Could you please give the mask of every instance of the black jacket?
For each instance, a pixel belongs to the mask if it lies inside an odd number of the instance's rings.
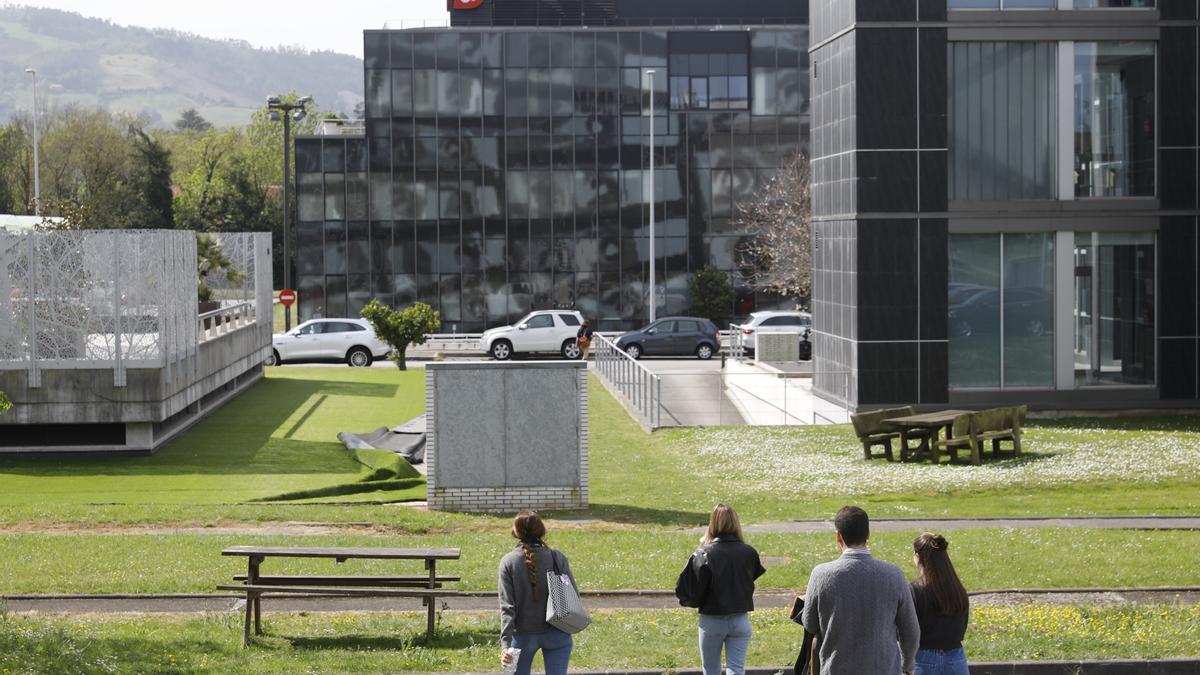
[[[594,330],[589,326],[581,326],[577,332],[577,338],[580,338],[586,336],[589,341],[593,338]]]
[[[705,562],[697,564],[698,586],[699,593],[703,600],[699,608],[700,614],[723,615],[753,611],[754,581],[766,571],[761,564],[758,551],[741,541],[718,539],[703,548],[707,556],[696,556],[693,560]]]

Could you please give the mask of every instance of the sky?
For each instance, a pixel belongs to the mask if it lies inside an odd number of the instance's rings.
[[[448,19],[445,0],[338,0],[281,2],[277,0],[205,0],[198,2],[171,0],[7,0],[0,4],[34,6],[66,10],[131,26],[174,29],[212,38],[245,40],[256,47],[296,46],[311,50],[329,50],[362,57],[362,29],[382,28],[385,23],[398,28],[401,21],[414,22],[428,21],[445,23]]]

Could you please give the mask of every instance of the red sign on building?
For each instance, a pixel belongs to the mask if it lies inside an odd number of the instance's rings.
[[[467,10],[476,9],[483,5],[484,0],[452,0],[452,8],[456,10]]]

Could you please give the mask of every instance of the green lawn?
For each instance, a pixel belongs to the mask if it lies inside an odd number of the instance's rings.
[[[241,570],[238,561],[219,557],[221,547],[239,544],[457,546],[464,554],[451,568],[463,577],[461,589],[492,590],[496,561],[513,546],[505,516],[438,513],[386,502],[423,497],[424,485],[353,494],[368,472],[334,438],[339,430],[365,431],[402,422],[424,410],[422,369],[270,368],[264,380],[152,457],[0,459],[0,593],[209,592]],[[972,467],[865,462],[849,426],[666,430],[646,435],[595,381],[591,382],[590,509],[582,514],[548,514],[551,544],[567,552],[584,589],[670,588],[714,502],[732,502],[747,524],[829,517],[842,504],[859,503],[875,517],[915,517],[1200,514],[1200,417],[1030,421],[1024,457]],[[248,653],[237,648],[238,621],[232,614],[201,617],[0,619],[0,674],[40,657],[45,669],[84,672],[243,672],[325,670],[458,670],[494,668],[496,616],[452,613],[442,617],[442,635],[432,647],[421,644],[418,615],[268,615],[272,635]],[[949,531],[958,568],[968,588],[1200,585],[1200,531],[993,529]],[[1198,619],[1196,607],[1100,608],[980,607],[973,616],[968,648],[974,659],[1185,655],[1196,652]],[[581,639],[576,665],[587,667],[694,665],[694,618],[684,611],[603,612]],[[750,541],[769,559],[761,587],[795,589],[803,586],[813,565],[836,556],[831,534],[754,534]],[[752,662],[785,664],[795,643],[795,630],[779,612],[758,612]],[[910,570],[912,531],[878,532],[871,543],[876,555]],[[278,572],[329,571],[330,564],[316,561],[268,562]],[[329,534],[288,534],[288,522],[342,524]],[[394,568],[364,561],[346,573],[376,573]],[[251,502],[285,494],[310,498],[286,502]]]
[[[91,504],[119,505],[108,509],[121,512],[131,505],[188,505],[229,504],[301,490],[309,490],[357,481],[362,468],[336,439],[337,431],[365,431],[401,423],[424,410],[424,372],[383,369],[312,368],[308,369],[269,369],[269,376],[153,456],[127,457],[0,459],[0,506],[26,506],[51,516],[60,508],[71,514],[71,504],[84,506],[79,516],[92,512]]]
[[[0,672],[26,672],[32,662],[40,672],[109,673],[217,672],[221,673],[438,671],[453,672],[497,670],[498,650],[494,614],[448,614],[440,616],[437,636],[430,645],[423,640],[424,615],[416,613],[326,613],[295,615],[270,613],[269,608],[264,617],[265,636],[256,639],[254,649],[242,650],[239,615],[132,617],[20,617],[0,618]],[[1200,636],[1200,612],[1197,608],[1162,605],[1107,607],[1014,606],[977,608],[964,646],[971,660],[1141,658],[1196,655]],[[698,667],[695,614],[686,610],[594,611],[594,624],[576,637],[571,666],[578,668]],[[794,660],[800,630],[779,609],[753,613],[754,631],[748,661],[751,666],[782,666]]]
[[[0,534],[0,550],[14,552],[0,568],[0,594],[49,593],[181,593],[210,592],[244,570],[245,560],[220,557],[220,549],[235,545],[381,546],[458,547],[463,559],[446,564],[446,569],[463,577],[457,589],[485,591],[495,590],[497,561],[514,546],[508,534],[493,530],[486,532],[455,532],[397,537],[380,534],[295,535],[130,533],[120,534]],[[958,570],[969,589],[1172,586],[1200,585],[1200,567],[1194,564],[1200,531],[982,529],[949,533]],[[678,570],[696,546],[697,535],[669,531],[578,528],[552,531],[547,542],[569,554],[579,584],[586,589],[673,589]],[[766,559],[767,574],[757,582],[761,588],[801,589],[812,567],[838,556],[830,534],[757,534],[749,539]],[[264,569],[283,573],[362,574],[419,573],[419,566],[365,560],[338,566],[326,561],[266,561]],[[875,556],[898,563],[911,575],[911,544],[918,530],[873,534],[872,547]]]
[[[645,434],[595,381],[591,387],[590,517],[634,525],[675,527],[702,525],[712,504],[722,499],[735,504],[746,523],[827,517],[847,502],[860,503],[875,517],[1200,514],[1200,417],[1032,421],[1026,434],[1026,457],[977,467],[921,465],[863,461],[849,426],[672,430]],[[0,523],[109,523],[259,521],[289,520],[373,522],[405,533],[456,527],[504,530],[503,518],[411,512],[369,504],[349,508],[316,504],[244,505],[241,501],[351,481],[359,469],[335,440],[337,430],[365,431],[403,421],[424,410],[423,370],[291,368],[270,369],[263,381],[153,457],[0,460]]]

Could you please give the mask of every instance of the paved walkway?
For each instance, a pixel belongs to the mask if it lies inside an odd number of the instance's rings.
[[[1155,530],[1200,530],[1200,517],[1186,516],[1115,516],[1109,517],[981,518],[930,519],[926,518],[900,519],[871,519],[872,531],[930,531],[999,528],[1112,529]],[[832,521],[822,520],[798,520],[785,522],[750,524],[742,528],[749,533],[797,533],[834,532]],[[689,533],[702,534],[705,528],[692,528]]]
[[[223,594],[179,594],[175,595],[111,595],[81,596],[57,595],[39,596],[17,595],[0,597],[7,611],[80,614],[163,613],[195,613],[235,611],[245,606],[238,596]],[[989,590],[972,594],[972,604],[994,606],[1032,603],[1054,605],[1119,605],[1133,603],[1188,605],[1200,604],[1200,587],[1172,587],[1153,589],[1051,589]],[[266,597],[265,607],[270,611],[301,612],[373,612],[419,611],[423,609],[419,599],[358,597],[348,598],[316,598],[309,596]],[[583,592],[583,597],[589,609],[680,609],[672,590],[638,591]],[[495,592],[477,592],[438,601],[448,611],[479,612],[496,610],[498,606]],[[790,589],[759,589],[755,594],[755,606],[761,608],[789,608],[797,591]]]

